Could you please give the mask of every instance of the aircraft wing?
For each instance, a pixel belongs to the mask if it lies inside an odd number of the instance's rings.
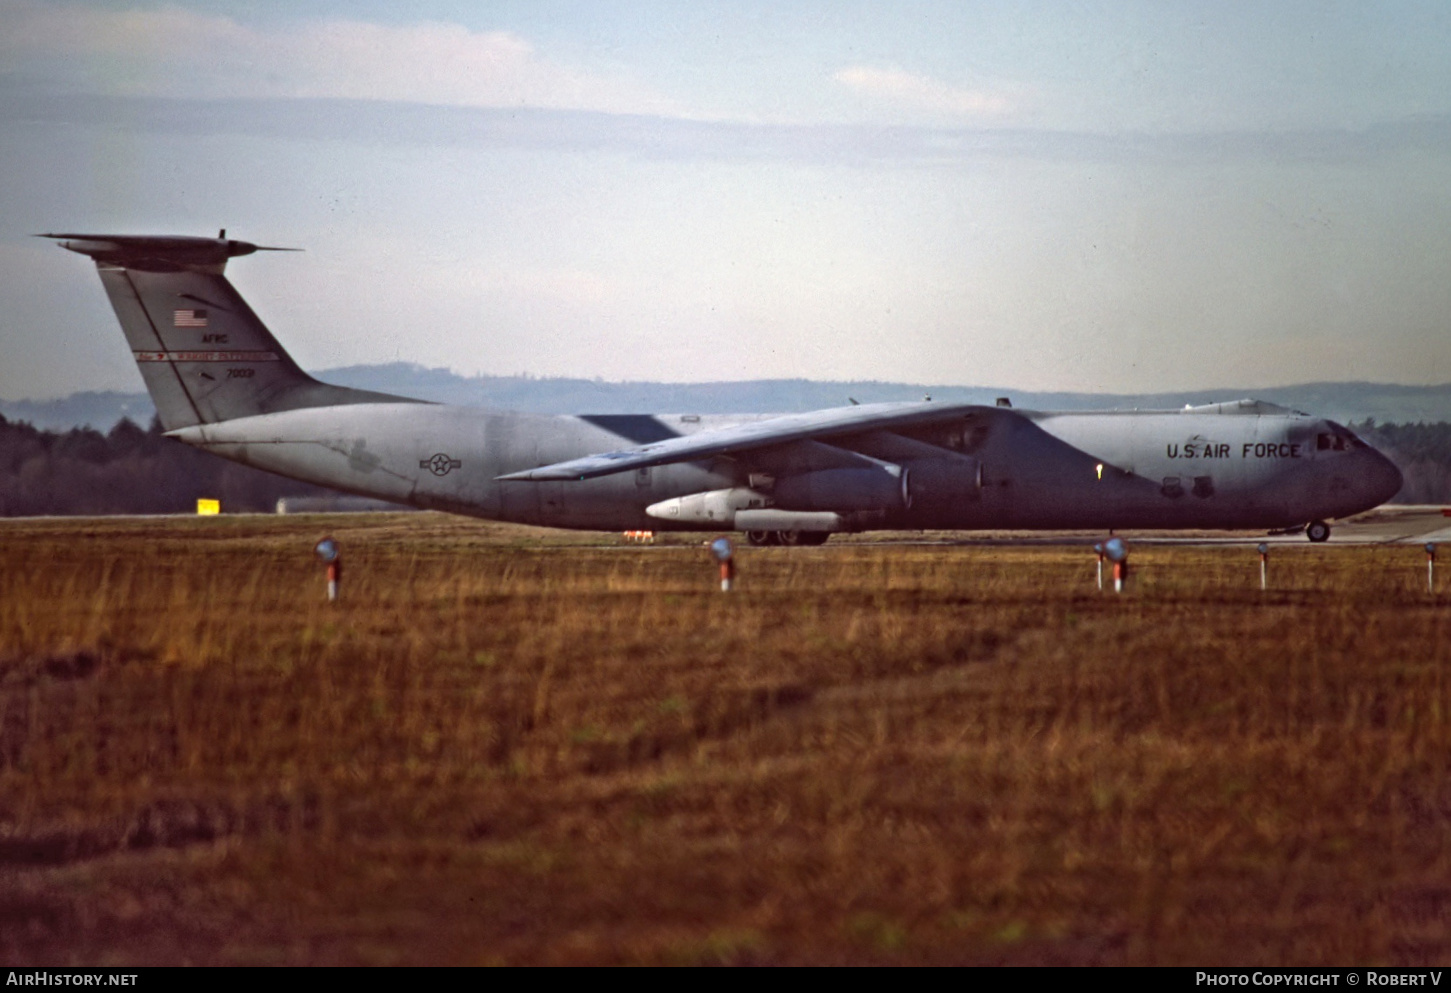
[[[809,439],[820,439],[875,430],[897,429],[966,416],[975,412],[1002,413],[994,408],[965,404],[923,402],[858,405],[775,417],[598,454],[500,476],[499,480],[544,481],[582,480],[652,466],[724,456]]]

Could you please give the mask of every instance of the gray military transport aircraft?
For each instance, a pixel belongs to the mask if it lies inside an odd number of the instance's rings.
[[[299,368],[223,275],[228,259],[270,249],[225,238],[69,234],[42,235],[93,259],[168,436],[244,464],[355,494],[489,519],[564,528],[610,530],[739,530],[757,544],[820,544],[834,532],[876,529],[1304,529],[1311,542],[1327,539],[1329,521],[1369,509],[1394,496],[1403,481],[1395,465],[1338,423],[1248,399],[1169,411],[1047,412],[931,401],[868,404],[785,415],[644,415],[550,416],[436,404],[318,382]]]

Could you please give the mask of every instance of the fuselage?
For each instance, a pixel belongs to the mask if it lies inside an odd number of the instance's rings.
[[[1058,529],[1280,528],[1347,516],[1380,504],[1400,489],[1401,475],[1390,461],[1333,421],[1248,401],[1175,411],[1045,412],[983,408],[983,415],[906,432],[823,438],[832,447],[917,467],[918,479],[931,470],[921,452],[936,452],[978,468],[926,497],[905,500],[853,518],[861,528]],[[484,518],[564,528],[615,530],[718,529],[718,523],[664,520],[645,511],[654,504],[703,492],[756,487],[768,505],[773,493],[760,482],[774,471],[769,453],[747,459],[728,457],[664,465],[573,481],[501,481],[497,476],[766,417],[717,415],[549,416],[441,405],[378,403],[307,408],[188,427],[172,435],[223,456],[278,473],[362,495]]]

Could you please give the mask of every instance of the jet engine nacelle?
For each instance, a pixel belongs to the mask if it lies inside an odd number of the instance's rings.
[[[775,506],[786,510],[847,512],[893,510],[903,508],[908,502],[908,477],[900,466],[884,465],[879,467],[835,469],[823,470],[777,479],[772,494]]]
[[[664,520],[686,523],[732,527],[738,511],[770,507],[771,501],[762,494],[744,486],[697,493],[658,502],[645,508],[648,515]]]
[[[831,532],[847,530],[859,525],[859,521],[834,512],[816,512],[773,508],[769,498],[751,489],[739,487],[698,493],[658,502],[647,507],[646,513],[655,518],[676,523],[722,527],[746,531],[786,531]]]
[[[954,454],[948,457],[913,460],[905,463],[908,497],[913,507],[942,506],[965,500],[976,500],[980,498],[983,480],[981,463],[969,457]]]

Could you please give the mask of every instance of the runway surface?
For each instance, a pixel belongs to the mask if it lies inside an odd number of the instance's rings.
[[[489,532],[507,543],[526,535],[531,545],[637,549],[664,548],[709,541],[716,533],[659,533],[647,544],[623,543],[615,533],[579,532],[453,517],[409,510],[394,520],[394,513],[300,513],[276,517],[270,514],[228,514],[200,520],[191,515],[117,515],[109,517],[21,517],[0,519],[0,526],[23,527],[45,526],[65,530],[107,522],[160,523],[183,520],[218,524],[274,517],[280,524],[328,527],[365,524],[404,528],[415,535],[429,531],[429,520],[450,521],[474,533]],[[1332,532],[1327,545],[1451,544],[1451,508],[1438,505],[1386,505],[1349,519],[1331,522]],[[898,546],[1082,546],[1102,541],[1108,532],[1098,531],[884,531],[834,535],[827,549],[864,544]],[[1310,544],[1301,530],[1286,534],[1269,534],[1263,531],[1129,531],[1118,533],[1135,544],[1204,546],[1269,544],[1276,545]],[[744,533],[720,532],[729,534],[743,547],[746,543]]]
[[[1422,506],[1408,505],[1401,506],[1387,505],[1337,525],[1332,532],[1330,542],[1355,543],[1400,543],[1451,542],[1451,509],[1435,505]]]
[[[1349,519],[1331,522],[1332,532],[1326,546],[1451,543],[1451,509],[1436,505],[1387,505]],[[991,532],[883,532],[836,536],[830,544],[838,547],[855,543],[902,545],[1022,546],[1091,545],[1104,539],[1105,532],[1076,531],[1068,532],[995,531]],[[1302,530],[1275,535],[1262,531],[1131,531],[1116,532],[1134,544],[1204,546],[1231,545],[1310,545]]]

